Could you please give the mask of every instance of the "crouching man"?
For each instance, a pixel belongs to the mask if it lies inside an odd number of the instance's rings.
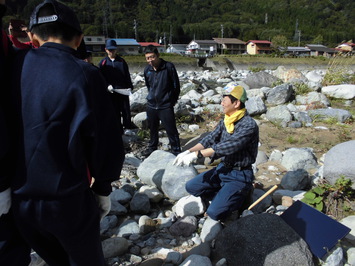
[[[258,150],[259,134],[259,130],[257,124],[248,114],[245,108],[245,103],[247,99],[246,91],[243,87],[233,83],[229,83],[223,90],[223,98],[221,103],[225,115],[223,120],[220,121],[215,130],[202,139],[198,144],[186,151],[179,154],[173,164],[182,166],[191,164],[199,158],[207,157],[211,157],[212,161],[222,157],[222,161],[214,168],[198,175],[186,183],[186,190],[191,194],[197,197],[200,196],[205,202],[212,201],[207,210],[208,216],[215,220],[225,220],[230,213],[240,208],[253,186],[254,174],[251,166],[255,162]]]

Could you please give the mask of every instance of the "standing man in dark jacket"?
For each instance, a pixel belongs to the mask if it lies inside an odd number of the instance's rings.
[[[148,64],[144,71],[145,82],[148,89],[148,94],[147,98],[148,102],[147,107],[147,115],[150,132],[150,139],[149,148],[142,154],[145,156],[149,156],[158,147],[159,137],[158,133],[159,129],[159,122],[161,121],[167,133],[172,153],[176,155],[181,152],[179,136],[176,126],[174,111],[174,106],[178,99],[180,92],[180,87],[179,78],[174,65],[170,62],[168,62],[160,58],[157,48],[151,45],[145,49],[145,57]]]
[[[124,158],[123,145],[118,123],[111,103],[106,90],[106,82],[98,69],[76,57],[76,50],[79,46],[83,37],[79,22],[74,12],[62,3],[54,0],[46,0],[35,8],[31,16],[29,26],[34,44],[39,45],[38,49],[29,50],[19,68],[22,72],[20,83],[15,93],[19,110],[19,139],[17,172],[11,186],[13,195],[12,207],[16,223],[22,235],[34,250],[50,265],[71,265],[79,266],[90,265],[101,266],[105,265],[100,236],[100,219],[110,211],[111,182],[119,178]]]
[[[110,96],[116,111],[120,125],[121,123],[121,117],[123,121],[123,126],[126,130],[132,128],[131,116],[130,109],[129,96],[133,88],[129,70],[128,65],[124,59],[117,54],[117,45],[115,40],[110,39],[106,41],[106,45],[105,50],[108,56],[101,60],[98,66],[105,78],[108,85],[108,91],[111,93]]]

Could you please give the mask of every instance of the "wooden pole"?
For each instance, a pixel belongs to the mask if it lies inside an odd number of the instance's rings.
[[[257,200],[252,204],[249,206],[248,210],[250,210],[256,205],[260,202],[270,194],[275,191],[278,187],[278,185],[275,185],[270,189]]]

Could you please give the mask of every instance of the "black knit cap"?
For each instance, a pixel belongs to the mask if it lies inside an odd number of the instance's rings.
[[[79,32],[82,32],[80,25],[80,24],[74,11],[67,6],[57,1],[53,0],[45,0],[45,1],[38,5],[36,7],[32,13],[31,18],[30,16],[29,30],[32,30],[33,26],[46,23],[55,22],[60,22],[69,26],[73,28]],[[38,14],[41,8],[48,4],[53,6],[54,12],[55,14],[48,16],[42,17],[38,17]]]

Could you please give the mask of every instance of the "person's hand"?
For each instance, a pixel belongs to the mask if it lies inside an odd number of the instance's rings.
[[[11,189],[9,188],[2,192],[0,192],[0,216],[4,214],[7,214],[11,206]]]
[[[187,154],[182,157],[181,158],[175,165],[180,166],[187,166],[191,164],[196,162],[198,157],[197,156],[195,152],[191,152]]]
[[[114,93],[113,92],[114,89],[112,85],[109,85],[107,88],[107,89],[110,93]]]
[[[173,164],[174,165],[179,165],[181,161],[182,157],[183,157],[191,152],[188,150],[187,150],[183,152],[178,154],[176,158],[174,159]]]
[[[103,196],[96,194],[95,195],[95,196],[99,206],[100,216],[100,220],[101,220],[110,212],[111,206],[111,201],[109,196]]]

